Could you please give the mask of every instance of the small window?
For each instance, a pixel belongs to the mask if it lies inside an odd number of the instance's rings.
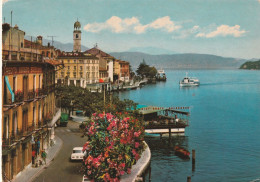
[[[21,48],[23,48],[23,42],[21,42]]]
[[[76,38],[78,38],[78,34],[76,34]]]
[[[74,60],[74,63],[76,63],[76,60]]]
[[[76,66],[74,66],[74,70],[76,70]]]

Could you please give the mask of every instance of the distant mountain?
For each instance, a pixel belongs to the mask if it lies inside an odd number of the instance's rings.
[[[256,70],[260,70],[260,60],[256,61],[248,61],[242,65],[241,64],[240,69],[249,69],[252,70],[250,69]]]
[[[191,53],[181,54],[166,55],[168,54],[162,55],[152,55],[144,53],[138,52],[114,52],[109,54],[119,59],[129,61],[133,68],[136,69],[143,60],[144,59],[146,63],[150,65],[150,66],[154,66],[158,69],[162,68],[165,69],[221,69],[232,69],[239,68],[241,64],[242,64],[248,60],[243,59],[231,58],[227,58],[219,56],[204,54],[195,54]]]
[[[124,52],[140,52],[153,55],[169,54],[177,54],[176,52],[169,50],[161,48],[155,47],[134,47]]]
[[[54,39],[54,47],[61,50],[62,51],[71,52],[73,49],[73,43],[62,43],[58,41],[55,41]],[[43,36],[43,45],[47,46],[49,42],[50,44],[51,46],[52,40],[46,39],[45,40]],[[82,52],[88,49],[90,49],[83,45],[81,45],[81,48]],[[31,36],[25,36],[25,39],[30,40],[31,40]],[[32,37],[32,40],[35,41],[36,39],[36,37]]]

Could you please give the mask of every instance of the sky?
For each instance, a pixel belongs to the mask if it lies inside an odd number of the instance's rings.
[[[42,35],[45,40],[49,36],[57,36],[53,39],[65,43],[73,42],[73,38],[74,22],[78,19],[81,24],[82,38],[82,44],[90,48],[97,43],[100,48],[107,52],[121,52],[137,47],[152,47],[160,49],[166,49],[178,53],[200,53],[217,55],[227,57],[244,58],[248,59],[255,58],[260,58],[260,0],[152,0],[2,0],[2,22],[11,23],[11,11],[13,11],[13,27],[16,23],[21,30],[25,31],[26,35],[35,36]]]

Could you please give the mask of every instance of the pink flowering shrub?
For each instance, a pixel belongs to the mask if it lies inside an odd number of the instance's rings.
[[[93,114],[91,121],[87,123],[85,129],[85,133],[88,137],[88,140],[83,147],[83,151],[87,153],[84,158],[84,166],[85,174],[90,180],[97,181],[119,181],[120,177],[126,173],[131,173],[131,168],[134,163],[139,159],[144,148],[143,142],[144,138],[144,128],[142,123],[138,120],[133,118],[126,115],[119,113],[115,116],[109,113],[105,114]]]

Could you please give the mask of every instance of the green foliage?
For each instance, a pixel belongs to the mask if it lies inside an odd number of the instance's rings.
[[[254,61],[249,61],[240,66],[240,69],[258,69],[259,71],[260,67],[260,60],[256,61],[252,62]]]
[[[155,67],[151,67],[145,63],[144,59],[142,63],[140,63],[140,64],[136,71],[138,76],[150,78],[154,78],[155,77],[157,73],[157,69]]]
[[[136,108],[137,103],[135,103],[131,100],[127,100],[121,101],[118,96],[114,96],[112,92],[110,96],[110,93],[106,92],[105,97],[105,104],[104,101],[104,93],[93,93],[84,88],[72,86],[57,86],[55,92],[56,96],[60,102],[58,102],[58,107],[61,107],[70,111],[76,109],[85,111],[86,115],[89,116],[93,113],[97,112],[100,113],[104,111],[107,112],[114,113],[119,112],[123,112],[128,110],[131,108]]]

